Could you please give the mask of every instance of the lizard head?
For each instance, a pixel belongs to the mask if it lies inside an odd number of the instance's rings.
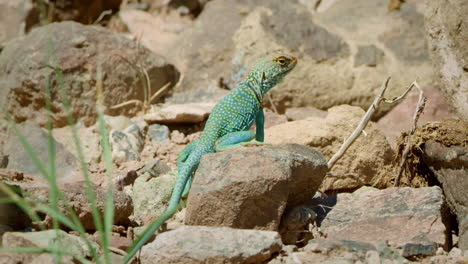
[[[283,55],[276,55],[272,56],[268,56],[258,60],[254,65],[252,71],[253,76],[257,82],[262,84],[262,94],[264,94],[277,84],[282,81],[285,76],[295,67],[297,63],[297,59],[293,56]]]

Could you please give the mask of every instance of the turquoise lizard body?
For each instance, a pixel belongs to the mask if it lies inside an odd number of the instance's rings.
[[[281,81],[296,65],[297,59],[292,56],[281,55],[265,57],[256,62],[248,76],[244,81],[240,82],[234,90],[218,102],[213,108],[200,138],[190,143],[178,155],[178,172],[175,184],[168,207],[161,217],[150,225],[143,235],[137,240],[125,259],[128,261],[159,227],[176,212],[180,199],[188,194],[192,181],[192,174],[196,169],[203,155],[226,149],[233,146],[247,144],[251,144],[250,140],[255,139],[254,143],[264,142],[264,114],[261,105],[263,95]],[[249,130],[255,120],[256,126],[256,132]]]

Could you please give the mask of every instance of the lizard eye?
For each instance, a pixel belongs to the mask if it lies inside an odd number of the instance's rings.
[[[277,61],[280,65],[281,66],[286,66],[287,62],[286,58],[283,56],[279,56],[281,57],[276,58],[276,63]]]

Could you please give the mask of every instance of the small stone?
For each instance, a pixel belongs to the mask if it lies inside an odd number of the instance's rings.
[[[447,255],[447,253],[442,247],[438,247],[436,253],[436,255]]]
[[[155,142],[159,142],[164,140],[169,139],[169,129],[167,126],[158,124],[153,124],[148,127],[148,131],[147,133],[151,140],[151,141]]]
[[[190,104],[186,104],[172,105],[166,106],[152,113],[149,113],[143,116],[143,119],[150,124],[155,123],[199,123],[203,121],[207,118],[210,113],[212,108],[214,107],[214,103],[192,103]]]
[[[170,137],[172,142],[176,143],[177,144],[184,144],[188,143],[188,139],[186,138],[184,134],[176,130],[174,130],[173,132],[172,130]]]
[[[455,247],[453,247],[448,254],[449,257],[453,258],[457,258],[461,256],[462,256],[462,252],[459,248]]]
[[[403,249],[403,254],[402,252],[403,257],[410,259],[415,259],[421,257],[431,256],[436,255],[437,248],[437,244],[430,244],[428,245],[422,244],[406,243]]]
[[[287,253],[297,252],[298,248],[296,245],[284,245],[282,248],[282,250],[286,252]]]
[[[114,162],[117,163],[132,160],[140,160],[140,153],[143,149],[144,145],[144,130],[140,126],[136,124],[132,124],[123,131],[119,130],[111,130],[110,133],[109,139],[112,150],[112,157]]]
[[[379,254],[380,253],[374,250],[371,250],[366,252],[366,263],[369,264],[380,264],[381,262]]]

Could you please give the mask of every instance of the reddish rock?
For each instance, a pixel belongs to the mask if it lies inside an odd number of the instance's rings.
[[[335,197],[336,201],[321,223],[321,230],[330,238],[336,239],[355,240],[377,244],[384,242],[399,245],[415,242],[432,242],[447,249],[451,247],[449,228],[445,225],[448,219],[448,213],[441,188],[437,187],[411,188],[405,187],[355,193],[340,193]]]
[[[413,115],[419,99],[419,91],[415,90],[408,94],[405,99],[384,116],[377,122],[377,125],[382,131],[391,145],[395,148],[396,138],[403,132],[410,131],[413,123]],[[450,110],[450,106],[440,91],[433,87],[427,87],[423,89],[424,94],[427,99],[426,105],[424,110],[420,116],[418,124],[420,126],[430,121],[449,119],[455,117],[454,113]]]

